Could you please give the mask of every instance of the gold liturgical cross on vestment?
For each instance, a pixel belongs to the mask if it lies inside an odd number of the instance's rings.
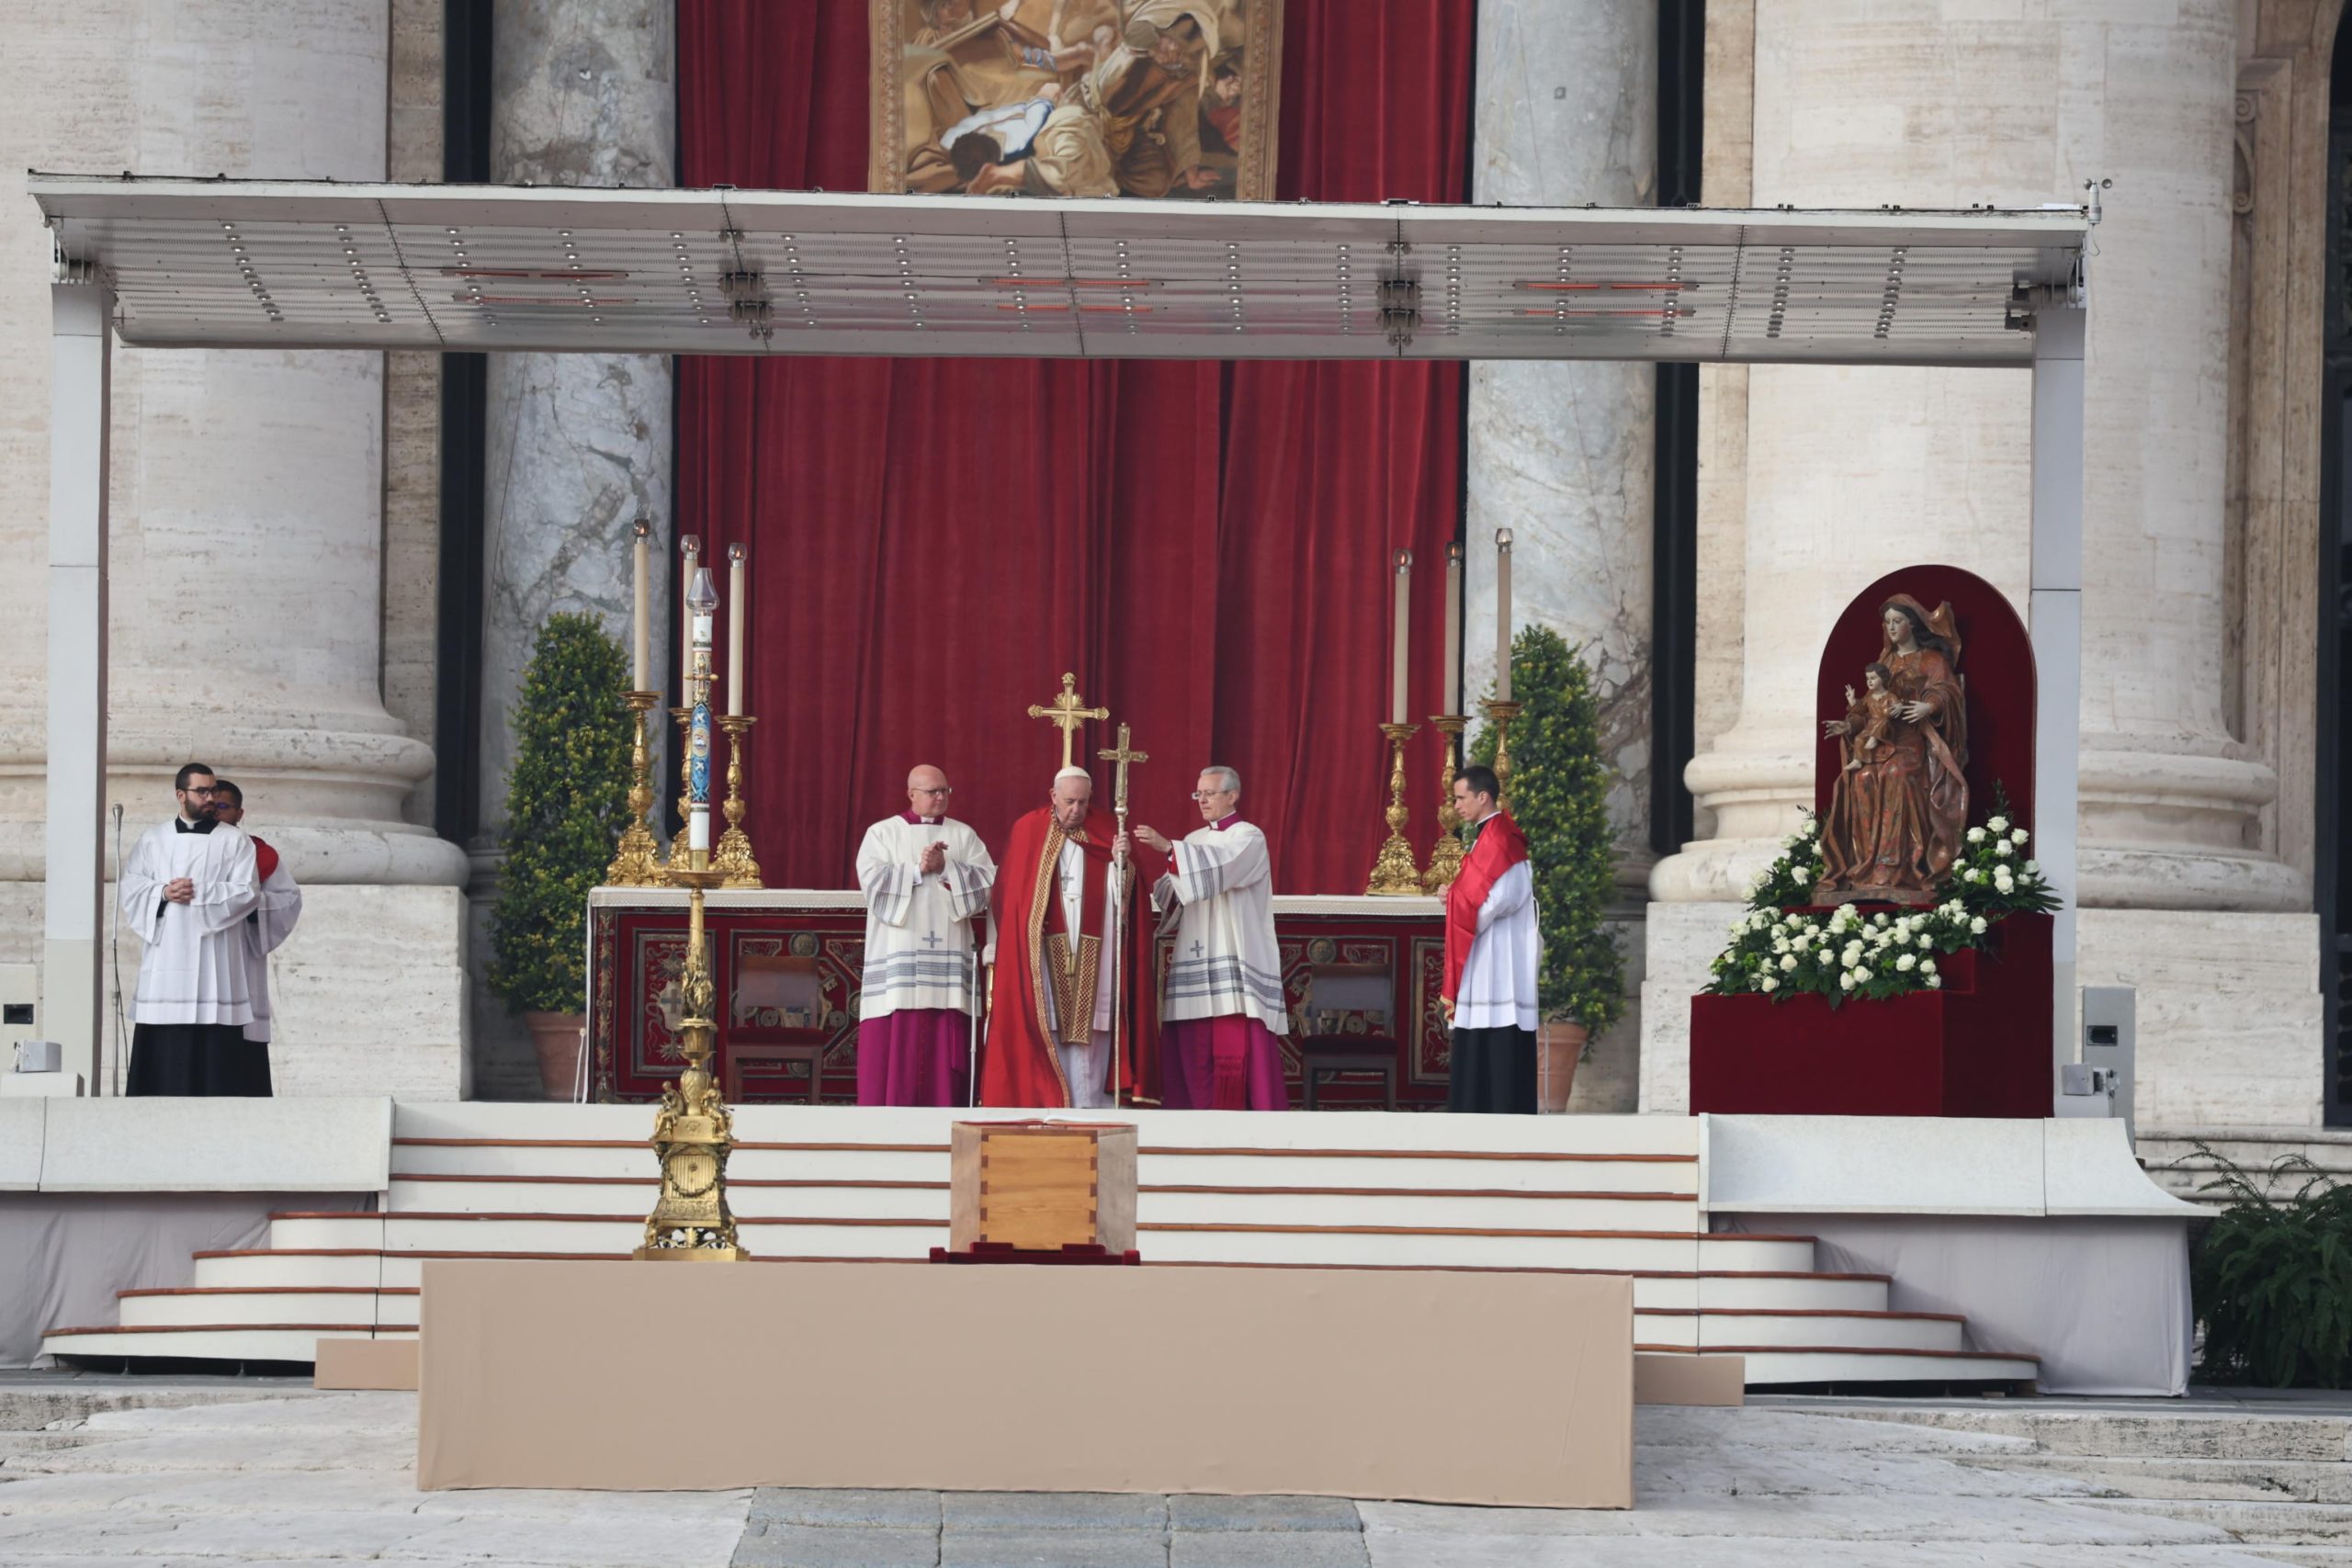
[[[1046,719],[1061,730],[1063,768],[1074,766],[1074,750],[1077,732],[1086,718],[1108,719],[1109,710],[1103,707],[1088,708],[1082,705],[1082,699],[1075,693],[1075,674],[1067,672],[1061,678],[1061,692],[1046,705],[1033,705],[1028,709],[1028,717]]]

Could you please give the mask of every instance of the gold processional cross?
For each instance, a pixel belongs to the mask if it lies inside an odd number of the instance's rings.
[[[1087,718],[1108,719],[1109,710],[1103,707],[1089,708],[1082,705],[1082,699],[1075,693],[1075,674],[1066,672],[1061,679],[1062,691],[1046,705],[1033,705],[1028,709],[1028,717],[1046,719],[1061,730],[1063,768],[1073,766],[1076,733]]]
[[[1129,807],[1128,768],[1131,763],[1141,763],[1148,761],[1148,755],[1130,747],[1130,726],[1123,722],[1118,728],[1118,747],[1098,750],[1098,758],[1114,763],[1114,809],[1121,831],[1125,830]]]

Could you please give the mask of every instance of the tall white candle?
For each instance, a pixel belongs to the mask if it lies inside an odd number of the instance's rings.
[[[729,624],[729,647],[727,674],[727,712],[729,716],[740,716],[743,713],[745,631],[748,611],[746,556],[745,547],[741,542],[729,545],[729,585],[727,613]]]
[[[1412,558],[1409,549],[1398,549],[1395,555],[1395,620],[1392,659],[1392,722],[1400,725],[1407,722],[1408,677],[1410,578]]]
[[[680,635],[679,682],[680,706],[693,706],[692,679],[694,671],[693,611],[689,603],[700,553],[699,536],[687,536],[681,542],[682,568],[678,580],[681,611],[679,622]]]
[[[1498,665],[1496,685],[1498,701],[1512,701],[1511,665],[1512,624],[1511,619],[1511,557],[1512,536],[1510,529],[1499,529],[1496,536],[1498,551],[1497,589]]]
[[[650,689],[650,521],[640,516],[633,525],[633,597],[632,690],[641,692]]]
[[[1457,541],[1448,546],[1445,583],[1443,712],[1450,716],[1463,713],[1461,684],[1461,622],[1463,582],[1463,546]]]

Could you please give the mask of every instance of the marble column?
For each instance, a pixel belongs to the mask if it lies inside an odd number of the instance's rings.
[[[627,637],[632,602],[630,526],[638,514],[650,515],[664,544],[672,536],[672,361],[661,355],[498,355],[489,361],[481,762],[482,830],[491,838],[502,824],[513,749],[508,715],[539,626],[554,611],[596,612],[617,637]],[[497,0],[492,21],[492,179],[544,186],[669,187],[674,173],[673,6],[660,0]],[[668,604],[668,550],[655,551],[654,604]],[[655,682],[667,681],[669,637],[657,629]]]
[[[2093,271],[2086,491],[2082,893],[2086,907],[2280,909],[2308,902],[2307,880],[2249,845],[2278,781],[2230,735],[2222,720],[2222,544],[2234,7],[2225,0],[2189,0],[2155,20],[2071,23],[1859,21],[1790,0],[1755,6],[1753,197],[1759,205],[2028,206],[2077,197],[2084,176],[2114,177]],[[1851,594],[1884,570],[1922,559],[1968,566],[2023,604],[2029,523],[2027,378],[2023,373],[1779,367],[1752,371],[1747,413],[1745,630],[1740,718],[1686,773],[1714,833],[1658,865],[1652,893],[1666,900],[1736,897],[1812,795],[1813,673],[1823,632]]]
[[[1464,697],[1473,706],[1494,678],[1495,531],[1512,529],[1514,621],[1549,626],[1583,649],[1594,673],[1602,746],[1615,777],[1610,806],[1619,834],[1622,874],[1630,891],[1644,886],[1648,864],[1654,393],[1655,371],[1648,364],[1486,360],[1470,367]],[[1486,0],[1478,13],[1473,199],[1479,204],[1646,206],[1656,198],[1656,6],[1642,0],[1601,0],[1564,8],[1524,0]]]
[[[1625,906],[1611,929],[1628,956],[1628,986],[1639,980],[1645,938],[1637,903],[1652,856],[1648,840],[1651,690],[1654,368],[1645,363],[1490,361],[1470,367],[1464,691],[1471,710],[1495,677],[1495,532],[1513,530],[1513,621],[1548,626],[1582,649],[1594,677],[1601,749],[1613,775],[1610,802]],[[1647,0],[1595,0],[1567,7],[1524,0],[1484,0],[1478,8],[1473,199],[1480,204],[1646,206],[1655,201],[1657,23]],[[1610,1112],[1634,1109],[1640,1017],[1634,1005],[1578,1072],[1571,1110]]]
[[[400,1092],[447,1098],[462,1087],[463,1021],[445,1001],[461,992],[460,851],[403,818],[404,796],[432,768],[431,751],[387,712],[379,687],[385,379],[381,353],[145,351],[121,347],[113,360],[107,788],[132,836],[172,812],[171,773],[190,758],[210,762],[244,786],[255,828],[281,851],[311,894],[301,928],[281,955],[280,1092]],[[386,0],[332,0],[285,9],[212,0],[161,7],[121,0],[13,6],[0,59],[0,149],[10,166],[359,180],[385,177],[390,27]],[[0,514],[0,555],[38,561],[48,464],[47,233],[28,220],[0,232],[0,489],[20,502]],[[45,607],[36,593],[16,596],[0,622],[0,959],[14,959],[40,893]],[[134,985],[139,943],[121,942],[123,987]]]
[[[670,603],[673,552],[673,367],[668,356],[638,355],[511,355],[492,356],[488,368],[479,835],[469,848],[474,870],[469,891],[476,953],[488,959],[488,917],[503,860],[497,846],[514,751],[509,715],[539,626],[555,611],[592,612],[626,640],[632,609],[630,525],[640,513],[653,519],[654,684],[666,687],[671,663],[662,607]],[[662,0],[495,0],[492,25],[492,179],[544,186],[666,187],[674,184],[674,6]],[[486,989],[478,964],[473,1013],[486,1095],[537,1097],[534,1059],[519,1024]],[[668,776],[657,752],[655,779]]]

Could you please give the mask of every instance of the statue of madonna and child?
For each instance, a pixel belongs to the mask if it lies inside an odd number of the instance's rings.
[[[1848,685],[1846,716],[1822,720],[1824,737],[1840,739],[1841,765],[1818,838],[1824,871],[1813,897],[1819,905],[1877,901],[1917,906],[1935,903],[1937,886],[1961,849],[1968,807],[1965,688],[1960,673],[1961,644],[1949,601],[1931,614],[1908,594],[1894,594],[1882,605],[1883,644],[1879,658],[1862,671],[1863,690]]]

